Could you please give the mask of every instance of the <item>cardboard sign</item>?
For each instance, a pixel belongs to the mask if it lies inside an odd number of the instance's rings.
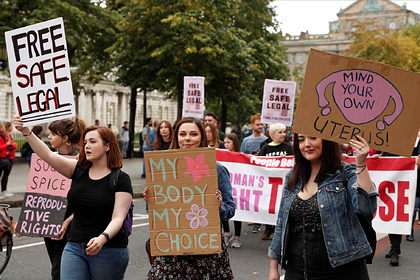
[[[67,193],[71,185],[71,180],[65,177],[56,171],[47,163],[33,153],[26,191],[23,201],[16,232],[25,236],[50,237],[58,237],[61,226],[64,219],[67,207]],[[65,156],[71,158],[75,157]]]
[[[63,20],[62,18],[55,19],[6,32],[5,35],[12,86],[16,112],[21,118],[25,126],[31,126],[36,124],[49,122],[75,116],[75,111],[73,93]]]
[[[380,63],[327,53],[311,49],[293,127],[293,132],[309,135],[342,143],[347,143],[358,135],[362,136],[369,144],[371,148],[404,156],[410,157],[420,124],[418,113],[420,102],[420,95],[415,93],[420,92],[420,74],[404,70]]]
[[[204,87],[204,77],[190,77],[186,76],[184,79],[184,87],[183,110],[183,117],[188,117],[203,118],[204,114],[204,92],[205,94]]]
[[[294,164],[294,157],[281,158],[277,157],[262,157],[236,153],[220,149],[216,149],[216,155],[217,161],[229,169],[232,188],[232,193],[236,206],[236,211],[232,220],[275,225],[277,221],[286,176]],[[412,219],[415,202],[417,178],[417,168],[415,164],[415,158],[393,157],[381,157],[377,159],[367,158],[367,166],[370,176],[380,195],[377,201],[377,210],[373,220],[373,226],[378,233],[409,234],[411,231]],[[354,162],[355,157],[348,157],[346,162]]]
[[[152,256],[163,255],[180,255],[213,254],[221,252],[221,232],[218,201],[216,195],[216,191],[218,187],[215,150],[211,148],[197,148],[193,149],[185,149],[145,152],[147,188],[148,186],[149,221],[151,252]]]
[[[281,81],[265,79],[264,92],[262,108],[262,117],[261,121],[264,123],[281,123],[287,126],[291,126],[293,122],[294,103],[296,84],[295,82],[287,81]]]

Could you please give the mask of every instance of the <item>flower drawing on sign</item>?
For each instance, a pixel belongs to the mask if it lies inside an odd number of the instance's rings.
[[[210,176],[209,171],[209,169],[204,160],[204,153],[202,153],[194,159],[188,157],[184,157],[185,160],[188,167],[185,172],[184,175],[186,175],[192,173],[193,178],[194,182],[195,182],[202,178],[204,174],[208,176]]]
[[[205,218],[208,213],[208,211],[204,208],[200,209],[198,205],[194,204],[191,207],[191,212],[189,212],[186,214],[186,218],[191,221],[190,223],[190,227],[194,229],[196,229],[200,226],[202,227],[206,227],[208,224],[208,220]]]

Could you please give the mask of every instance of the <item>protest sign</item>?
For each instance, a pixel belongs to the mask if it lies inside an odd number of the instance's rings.
[[[191,148],[174,150],[145,152],[147,186],[148,190],[150,242],[152,255],[180,255],[213,254],[221,252],[221,232],[218,201],[216,195],[216,191],[218,187],[216,161],[214,148]]]
[[[281,81],[265,79],[264,90],[262,109],[262,116],[261,123],[281,123],[287,126],[291,126],[293,122],[294,103],[296,83],[289,81]]]
[[[188,117],[203,118],[204,114],[204,83],[205,77],[193,77],[185,76],[184,79],[184,87],[183,110],[183,117]]]
[[[32,25],[6,32],[5,35],[10,73],[16,112],[21,118],[25,126],[29,126],[75,116],[75,111],[72,86],[63,20],[62,18],[55,19]]]
[[[67,207],[67,193],[71,185],[71,180],[65,177],[56,171],[48,164],[33,152],[27,186],[17,227],[16,233],[26,236],[49,237],[58,237]]]
[[[371,148],[404,156],[410,157],[420,124],[420,120],[417,116],[420,102],[420,95],[412,93],[420,91],[420,74],[404,70],[384,64],[361,59],[342,56],[311,49],[306,70],[301,93],[294,120],[293,132],[305,134],[337,142],[346,143],[360,135],[368,142]]]
[[[287,174],[294,165],[294,157],[261,157],[231,152],[224,150],[216,149],[216,157],[218,162],[229,169],[233,195],[236,206],[236,211],[233,220],[275,225],[278,217],[278,210],[280,206],[285,179]],[[367,158],[367,167],[372,180],[378,190],[379,194],[377,211],[373,221],[374,228],[379,233],[409,234],[411,231],[412,217],[414,206],[416,189],[417,171],[414,158],[392,157],[382,157],[378,159]],[[355,157],[348,157],[347,162],[354,162]]]

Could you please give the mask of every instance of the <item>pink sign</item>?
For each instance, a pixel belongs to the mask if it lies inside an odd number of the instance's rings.
[[[291,126],[293,121],[293,116],[296,82],[287,81],[265,80],[264,93],[263,99],[262,114],[262,123],[282,123],[287,126]]]
[[[189,77],[185,76],[184,79],[184,87],[183,110],[183,117],[190,117],[203,118],[204,114],[204,77]]]
[[[396,106],[392,113],[383,117],[383,121],[379,119],[376,124],[377,129],[381,131],[385,129],[386,125],[391,125],[402,112],[404,105],[401,95],[395,87],[388,80],[377,73],[368,70],[356,69],[343,70],[333,73],[322,80],[317,84],[316,89],[319,99],[318,105],[322,108],[321,114],[326,117],[331,111],[328,100],[326,99],[325,92],[329,85],[333,83],[333,95],[334,101],[347,121],[354,124],[363,124],[368,123],[380,116],[387,108],[392,98]]]
[[[16,232],[22,235],[29,236],[58,237],[67,208],[67,194],[71,185],[71,180],[65,177],[56,171],[47,163],[34,153],[32,157],[31,165],[28,180],[27,186],[17,227]]]

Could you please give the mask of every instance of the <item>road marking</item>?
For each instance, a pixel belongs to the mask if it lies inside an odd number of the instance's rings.
[[[149,225],[149,223],[141,223],[143,224],[138,224],[131,226],[133,227],[137,227]]]
[[[12,247],[12,251],[22,249],[24,248],[36,246],[45,244],[43,240],[42,242],[40,242],[29,244],[18,246],[14,246]]]

